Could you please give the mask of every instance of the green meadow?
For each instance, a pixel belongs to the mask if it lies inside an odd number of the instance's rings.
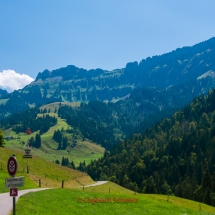
[[[87,175],[78,171],[73,170],[35,156],[34,158],[28,160],[28,164],[30,168],[30,172],[26,174],[26,160],[22,158],[23,152],[9,149],[5,147],[0,147],[0,193],[9,191],[9,189],[5,187],[5,179],[10,177],[7,172],[7,161],[10,156],[15,154],[18,162],[18,169],[17,176],[25,176],[25,182],[24,187],[19,187],[19,190],[23,189],[38,188],[39,186],[38,181],[41,180],[41,187],[48,187],[53,189],[31,193],[22,196],[18,201],[16,208],[16,215],[35,214],[41,215],[52,214],[62,215],[73,214],[105,214],[121,214],[125,215],[130,214],[151,214],[190,215],[195,214],[210,215],[215,214],[215,208],[204,204],[172,196],[157,195],[151,194],[143,194],[135,193],[111,182],[108,182],[102,185],[89,187],[82,187],[85,185],[94,184],[93,180]],[[61,183],[64,179],[64,188],[61,188]]]
[[[105,184],[93,187],[84,188],[62,189],[54,189],[42,191],[34,193],[28,193],[20,198],[16,207],[17,211],[17,215],[34,214],[42,215],[44,214],[49,215],[53,214],[66,215],[74,214],[101,215],[117,214],[130,215],[146,215],[150,214],[155,215],[194,215],[199,214],[210,215],[215,214],[215,208],[213,207],[198,203],[193,201],[182,199],[172,196],[170,196],[167,202],[167,196],[143,194],[135,193],[110,182]]]
[[[10,156],[15,155],[17,159],[18,165],[18,170],[16,176],[24,176],[24,187],[20,187],[19,189],[24,189],[39,188],[39,179],[41,183],[41,187],[60,188],[62,185],[62,180],[64,180],[64,186],[67,188],[84,185],[90,184],[94,183],[92,179],[86,174],[54,163],[49,161],[45,161],[45,160],[39,157],[35,156],[31,159],[28,159],[29,172],[27,175],[27,160],[22,158],[24,153],[16,150],[12,150],[5,147],[0,147],[0,193],[7,192],[10,190],[5,187],[5,179],[10,177],[7,171],[7,161]]]
[[[47,132],[41,135],[41,139],[42,143],[41,147],[39,149],[33,148],[32,151],[33,156],[37,156],[49,161],[54,161],[58,160],[61,161],[63,157],[68,157],[69,161],[73,161],[76,166],[81,162],[85,161],[87,165],[91,161],[102,157],[104,152],[104,148],[99,145],[95,144],[88,140],[84,140],[80,132],[77,132],[76,137],[77,142],[75,147],[68,146],[66,150],[57,150],[58,144],[52,139],[54,131],[58,130],[71,128],[64,119],[59,118],[57,113],[54,113],[55,109],[59,109],[59,102],[55,102],[57,103],[48,104],[41,107],[42,111],[46,108],[48,111],[50,108],[50,113],[46,113],[56,117],[58,121],[56,125],[51,127]],[[28,139],[35,136],[39,131],[37,131],[29,135],[24,133],[20,133],[16,134],[12,129],[4,130],[4,135],[7,136],[13,137],[15,138],[6,141],[6,148],[16,149],[22,151],[24,150]],[[80,103],[70,103],[62,102],[61,105],[65,105],[66,104],[71,106],[76,107],[80,105]],[[38,117],[43,115],[42,114],[38,114]],[[24,141],[24,145],[22,144]]]

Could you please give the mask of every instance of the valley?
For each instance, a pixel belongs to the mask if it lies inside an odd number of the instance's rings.
[[[40,187],[55,188],[37,193],[30,193],[20,198],[17,209],[20,214],[30,214],[29,210],[34,210],[34,214],[53,214],[55,210],[64,214],[69,214],[70,210],[75,213],[108,214],[112,210],[119,214],[156,214],[215,214],[215,65],[215,37],[193,46],[181,48],[165,54],[144,59],[139,63],[135,62],[127,63],[125,68],[110,71],[99,69],[87,70],[71,65],[50,71],[48,70],[38,73],[36,80],[22,89],[10,93],[0,90],[0,186],[0,193],[9,191],[4,187],[4,178],[8,176],[5,168],[7,158],[14,152],[20,162],[17,176],[24,175],[26,179],[25,185],[22,189],[27,189]],[[26,147],[30,148],[33,158],[29,160],[30,174],[26,174],[26,161],[22,157]],[[126,198],[130,199],[138,198],[138,202],[133,203],[115,202],[114,199]],[[98,181],[108,181],[108,183],[94,187],[82,187]],[[108,199],[112,200],[105,203],[91,202],[97,199]],[[50,203],[46,208],[45,201],[54,201],[54,206]],[[65,189],[60,189],[62,181],[65,181]],[[38,203],[34,205],[35,199],[42,199]],[[38,184],[41,179],[42,185]]]

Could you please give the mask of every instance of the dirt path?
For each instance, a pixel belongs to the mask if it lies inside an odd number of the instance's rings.
[[[13,202],[13,197],[11,197],[10,198],[9,193],[2,193],[4,194],[0,194],[0,215],[9,215],[12,210],[13,206],[12,200]],[[24,190],[18,191],[18,196],[16,197],[16,201],[17,201],[19,197],[27,193],[31,192],[35,192],[48,189],[50,188],[37,188],[39,189],[34,189]]]

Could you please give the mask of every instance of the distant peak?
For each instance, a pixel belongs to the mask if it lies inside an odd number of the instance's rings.
[[[39,72],[37,76],[35,81],[37,81],[39,79],[45,80],[47,78],[51,77],[51,71],[50,71],[46,69],[47,70],[42,71],[44,72]]]

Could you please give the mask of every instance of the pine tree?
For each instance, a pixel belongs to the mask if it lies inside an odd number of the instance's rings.
[[[4,134],[0,129],[0,147],[3,147],[5,144],[4,138]]]
[[[70,164],[70,165],[72,169],[77,169],[75,167],[75,163],[72,161]]]
[[[211,203],[211,199],[210,192],[209,188],[208,188],[205,194],[204,199],[204,203],[208,204],[209,206]]]
[[[66,158],[62,157],[61,165],[64,166],[65,166],[65,159]]]
[[[35,146],[34,147],[36,148],[40,148],[41,146],[41,136],[38,134],[36,134],[35,139]]]
[[[208,168],[204,171],[203,175],[202,184],[202,188],[206,190],[207,189],[211,189],[212,188],[211,184],[211,180],[210,175]]]

